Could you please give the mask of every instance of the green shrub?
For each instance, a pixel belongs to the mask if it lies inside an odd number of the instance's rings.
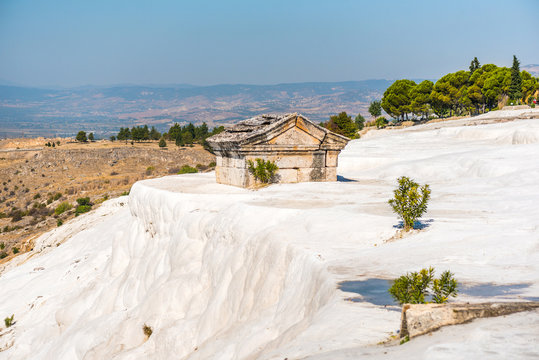
[[[439,279],[434,279],[432,287],[432,302],[439,303],[446,303],[449,297],[456,297],[458,284],[456,280],[453,278],[453,274],[449,271],[444,271]]]
[[[161,138],[159,142],[159,147],[162,148],[166,147],[167,145],[167,144],[164,138]]]
[[[275,177],[278,167],[274,162],[270,161],[266,161],[259,158],[255,158],[256,166],[252,160],[248,160],[248,171],[254,176],[255,180],[265,184],[275,181]]]
[[[33,198],[34,200],[39,198],[42,196],[38,193],[36,194],[35,194]]]
[[[383,117],[379,117],[375,120],[375,124],[378,129],[383,128],[387,126],[388,122],[386,118],[382,116]]]
[[[85,197],[83,198],[79,198],[76,200],[78,204],[82,206],[85,205],[90,205],[91,207],[90,199],[89,197]]]
[[[0,244],[0,250],[3,250],[5,248],[5,244],[6,243],[2,242]]]
[[[4,320],[6,328],[8,328],[12,326],[14,318],[14,314],[13,313],[11,317],[6,317]]]
[[[209,163],[208,166],[208,167],[212,168],[210,167],[215,167],[216,166],[216,162],[214,161],[213,161]]]
[[[19,251],[19,248],[16,247],[12,247],[12,251],[14,255],[15,254],[19,253],[20,249]]]
[[[198,173],[198,170],[195,168],[188,165],[185,165],[181,167],[178,173],[179,174],[196,173]]]
[[[58,205],[54,211],[54,212],[56,215],[60,215],[65,212],[71,209],[72,207],[72,206],[69,202],[65,201]]]
[[[401,304],[422,304],[430,302],[439,303],[446,303],[449,297],[456,297],[458,284],[450,271],[443,272],[439,279],[434,279],[434,267],[427,269],[423,269],[418,272],[411,272],[396,279],[391,287],[388,291],[395,300]]]
[[[151,166],[147,167],[147,168],[145,172],[146,175],[153,175],[151,174],[155,171],[155,167]]]
[[[77,217],[80,214],[88,212],[91,210],[91,205],[80,205],[76,207],[75,214]]]
[[[52,197],[54,201],[55,201],[61,198],[62,196],[62,194],[58,192],[59,193],[54,194]]]
[[[425,185],[421,187],[415,182],[407,177],[403,176],[398,179],[398,188],[394,192],[394,198],[388,201],[394,212],[400,216],[403,221],[405,231],[407,231],[413,227],[416,220],[422,216],[427,211],[427,204],[430,197],[430,192],[429,185]]]
[[[0,259],[3,259],[9,255],[4,251],[3,251],[1,252],[0,253]]]
[[[57,223],[58,228],[59,226],[63,225],[63,222],[60,218],[59,220],[58,218]]]

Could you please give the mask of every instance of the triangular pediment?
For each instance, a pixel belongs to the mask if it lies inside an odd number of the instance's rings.
[[[301,116],[293,116],[270,131],[263,137],[259,137],[256,141],[251,144],[256,145],[280,145],[293,146],[298,145],[319,146],[325,138],[325,131],[306,120]]]
[[[318,145],[322,142],[320,140],[301,129],[296,126],[290,128],[267,141],[268,144],[277,145]]]

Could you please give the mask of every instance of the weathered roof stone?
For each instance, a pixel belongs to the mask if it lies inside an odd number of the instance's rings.
[[[259,138],[260,135],[268,133],[286,123],[293,118],[300,117],[318,129],[326,134],[332,134],[346,142],[350,140],[343,136],[334,133],[312,122],[300,114],[294,113],[281,115],[271,114],[263,114],[241,121],[234,125],[226,127],[224,131],[207,139],[208,143],[217,147],[237,145],[248,143],[253,139]]]

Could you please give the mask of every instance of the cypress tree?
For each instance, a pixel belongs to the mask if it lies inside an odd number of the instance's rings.
[[[470,75],[472,75],[476,70],[480,68],[480,64],[477,58],[478,57],[474,57],[474,58],[471,63],[469,68],[470,72]]]
[[[511,99],[515,100],[519,100],[522,96],[522,80],[520,72],[520,66],[519,68],[520,62],[514,54],[513,59],[513,64],[511,70],[511,82],[509,94]]]

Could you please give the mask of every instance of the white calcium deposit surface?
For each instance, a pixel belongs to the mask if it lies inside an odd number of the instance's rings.
[[[0,278],[0,319],[14,314],[15,324],[7,329],[0,323],[0,359],[355,359],[360,358],[475,359],[539,358],[539,311],[475,321],[469,324],[449,327],[399,346],[378,345],[399,329],[400,312],[365,302],[346,301],[357,295],[337,290],[339,281],[394,277],[432,265],[440,272],[449,268],[458,280],[466,284],[521,284],[515,297],[539,297],[539,120],[522,120],[473,126],[475,120],[438,123],[401,130],[373,131],[360,140],[350,142],[339,158],[340,182],[275,185],[256,191],[215,184],[213,173],[172,176],[138,182],[133,187],[129,196],[107,201],[101,207],[42,236],[31,253],[22,255],[3,269]],[[398,177],[404,175],[431,186],[432,194],[428,212],[422,219],[424,228],[398,237],[398,220],[387,204]],[[153,334],[147,339],[142,330],[144,323],[152,328]],[[460,300],[484,301],[489,299],[464,297]]]

